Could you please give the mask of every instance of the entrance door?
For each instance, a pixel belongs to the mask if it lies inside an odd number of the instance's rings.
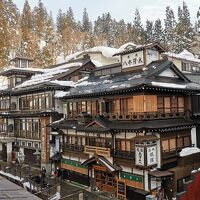
[[[116,181],[114,175],[106,171],[100,171],[95,169],[94,171],[95,179],[96,186],[100,189],[99,190],[110,193],[115,194],[116,185]]]

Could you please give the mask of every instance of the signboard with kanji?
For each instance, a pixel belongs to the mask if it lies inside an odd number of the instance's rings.
[[[136,52],[128,54],[122,55],[122,68],[126,68],[138,66],[144,65],[144,58],[143,51],[140,51]]]
[[[135,164],[137,165],[144,166],[145,165],[145,161],[144,158],[145,158],[144,154],[145,156],[144,147],[136,146],[135,149]]]
[[[157,153],[156,146],[153,146],[145,148],[147,149],[147,166],[149,166],[157,164]]]

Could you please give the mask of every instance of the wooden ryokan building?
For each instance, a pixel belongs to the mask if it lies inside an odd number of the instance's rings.
[[[179,154],[183,148],[194,146],[195,128],[195,122],[191,119],[192,115],[192,104],[191,99],[192,95],[198,93],[200,88],[198,84],[192,82],[184,75],[179,70],[171,61],[165,60],[160,60],[160,54],[163,50],[160,46],[154,44],[140,47],[130,46],[124,51],[119,53],[121,57],[121,63],[100,67],[92,71],[87,80],[78,83],[68,91],[66,95],[62,97],[64,104],[64,109],[65,119],[55,122],[51,125],[52,129],[60,134],[62,145],[62,153],[61,166],[64,178],[68,178],[93,187],[98,187],[100,190],[131,199],[145,199],[145,196],[151,192],[158,195],[159,192],[171,199],[175,192],[182,190],[182,184],[189,175],[191,169],[196,168],[200,165],[199,158],[192,161],[191,156],[180,157]]]

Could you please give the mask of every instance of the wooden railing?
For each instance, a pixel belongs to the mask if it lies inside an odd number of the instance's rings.
[[[89,154],[94,154],[101,155],[106,157],[110,157],[111,154],[110,149],[110,148],[99,147],[91,146],[85,146],[84,149],[84,153]]]
[[[156,119],[175,118],[183,118],[189,116],[191,116],[191,112],[190,111],[176,112],[165,112],[159,111],[157,112],[131,112],[127,114],[113,113],[102,113],[101,115],[110,120],[139,120]],[[79,116],[74,116],[70,115],[65,118],[71,119],[75,119],[75,121],[78,117]],[[91,115],[91,118],[95,119],[94,118],[100,114],[98,112],[96,115],[94,114]]]
[[[128,114],[121,114],[115,113],[117,114],[111,113],[103,113],[104,116],[110,120],[139,120],[154,119],[171,118],[176,118],[189,116],[189,112],[132,112]]]
[[[135,152],[133,151],[128,151],[118,150],[114,149],[112,152],[113,157],[122,158],[132,160],[136,159],[135,158]]]
[[[162,153],[162,157],[164,160],[166,159],[175,158],[173,157],[178,157],[180,152],[181,152],[182,149],[187,147],[191,147],[194,145],[189,145],[187,146],[182,147],[180,148],[176,148],[168,150],[163,150]]]
[[[70,144],[66,143],[65,143],[63,147],[64,152],[66,150],[74,151],[81,152],[85,151],[84,150],[84,149],[83,145]]]

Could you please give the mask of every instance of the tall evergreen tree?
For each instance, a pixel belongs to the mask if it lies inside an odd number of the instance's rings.
[[[135,15],[133,23],[134,31],[134,42],[140,44],[141,44],[145,43],[146,39],[146,38],[143,27],[141,21],[141,19],[140,14],[138,9],[135,10]]]
[[[170,51],[174,51],[174,49],[176,45],[175,41],[175,37],[174,33],[175,33],[176,22],[173,10],[168,6],[166,8],[166,17],[164,21],[165,27],[164,34],[165,32],[165,43]]]
[[[92,30],[92,26],[90,21],[89,18],[86,8],[84,8],[84,10],[82,20],[82,32],[90,32]]]
[[[37,44],[35,42],[35,35],[33,33],[33,19],[32,12],[30,6],[28,2],[28,0],[26,0],[24,4],[24,7],[22,12],[21,21],[21,35],[22,33],[21,49],[22,47],[24,48],[23,52],[24,52],[26,56],[31,56],[32,58],[35,52],[35,46],[37,46]]]
[[[47,19],[48,16],[47,11],[44,5],[41,1],[42,0],[39,0],[38,3],[38,5],[34,8],[33,13],[33,27],[34,31],[38,36],[40,40],[44,35]]]
[[[12,58],[15,56],[16,49],[18,49],[20,44],[21,36],[19,22],[20,18],[20,14],[19,11],[14,3],[10,0],[6,0],[4,1],[3,1],[5,6],[4,13],[4,15],[6,22],[8,30],[9,46],[8,50],[9,52],[9,57]]]
[[[200,33],[200,6],[199,8],[196,15],[197,20],[195,24],[195,31],[196,33]]]
[[[5,1],[2,1],[0,4],[0,45],[1,43],[0,48],[0,68],[6,67],[4,66],[7,64],[7,60],[9,52],[8,50],[9,46],[8,28],[6,19],[5,14],[5,9],[6,9],[5,5]]]
[[[154,26],[153,21],[151,21],[147,20],[146,23],[146,30],[147,42],[153,42],[154,38],[153,32],[154,34],[153,30],[154,32]]]
[[[153,37],[154,42],[157,42],[163,44],[164,42],[163,31],[162,24],[160,19],[157,19],[155,22],[154,26],[154,30]]]
[[[176,46],[175,50],[176,52],[180,52],[184,49],[190,50],[190,45],[192,41],[193,35],[194,34],[193,31],[192,25],[190,21],[190,14],[187,6],[185,2],[183,2],[183,4],[182,9],[179,5],[178,12],[178,22],[175,30],[176,40]]]

